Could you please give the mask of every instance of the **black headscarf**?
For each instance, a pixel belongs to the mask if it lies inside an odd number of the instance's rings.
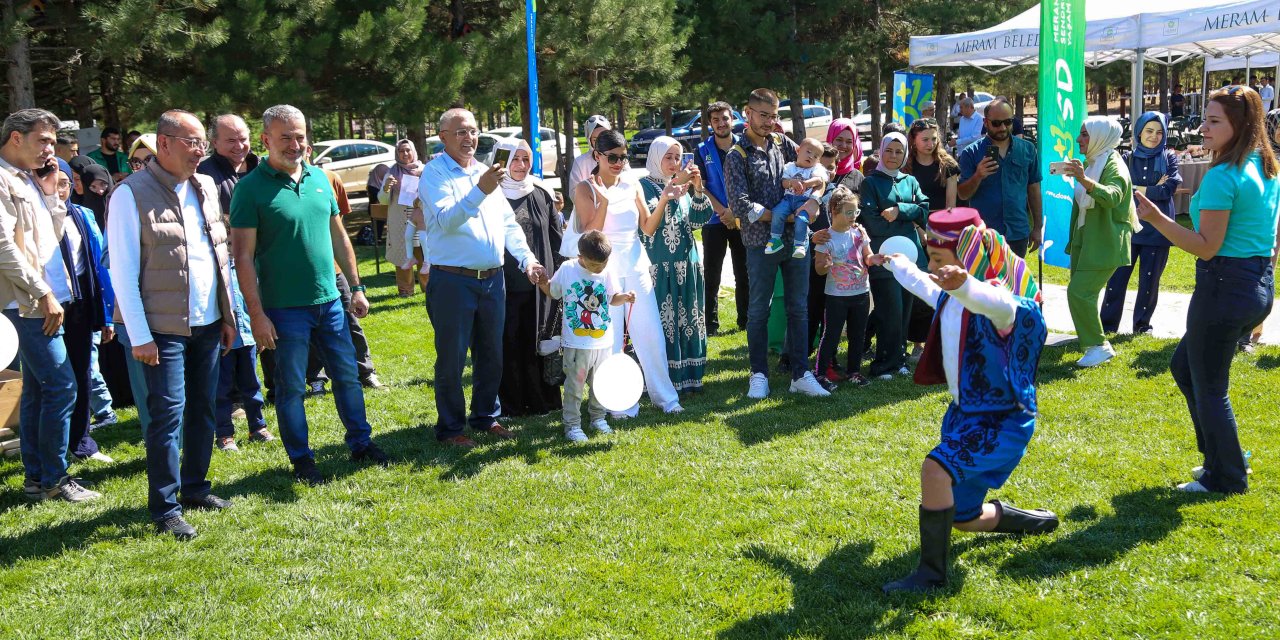
[[[69,163],[79,176],[83,187],[83,194],[75,194],[73,190],[72,202],[80,205],[92,211],[101,229],[105,230],[107,211],[105,195],[99,195],[91,191],[90,186],[94,180],[102,180],[108,185],[107,194],[115,186],[108,169],[90,160],[88,164],[76,163],[77,157]]]

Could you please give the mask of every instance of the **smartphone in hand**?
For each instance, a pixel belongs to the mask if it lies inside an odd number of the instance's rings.
[[[1060,162],[1050,162],[1050,175],[1067,175],[1070,171],[1071,162],[1064,161]]]
[[[505,168],[509,168],[511,158],[513,154],[513,150],[509,148],[500,148],[496,151],[495,158],[495,162]]]
[[[986,158],[994,161],[999,165],[1001,158],[999,148],[994,145],[989,145],[986,150],[985,156]]]
[[[694,154],[690,153],[682,154],[681,167],[687,167],[694,162]]]

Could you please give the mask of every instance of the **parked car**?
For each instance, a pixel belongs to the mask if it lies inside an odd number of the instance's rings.
[[[806,137],[811,137],[825,141],[827,132],[832,121],[832,111],[828,107],[820,105],[804,105],[803,110],[804,124],[806,132]],[[792,112],[789,106],[782,106],[778,112],[779,120],[774,130],[781,133],[790,131],[792,127]]]
[[[323,141],[313,144],[312,164],[337,172],[349,194],[363,194],[367,189],[368,173],[377,165],[395,161],[395,151],[393,146],[375,140],[344,139]]]
[[[672,137],[679,141],[687,152],[692,152],[702,140],[701,110],[683,110],[672,113]],[[628,144],[628,152],[632,165],[643,165],[647,158],[647,150],[653,139],[666,134],[665,125],[643,130],[634,134]],[[733,122],[733,131],[740,134],[745,128],[745,120],[738,111],[731,111]],[[708,135],[712,134],[708,128]]]
[[[870,152],[872,125],[872,116],[869,104],[859,112],[853,119],[856,131],[864,153]],[[881,114],[881,122],[877,126],[881,127],[891,119],[891,104],[883,104]]]
[[[495,158],[497,145],[503,138],[484,131],[479,136],[474,158],[478,162],[484,164],[491,164]],[[429,136],[425,142],[425,149],[426,155],[424,162],[430,160],[444,151],[444,146],[439,136]]]
[[[555,130],[547,127],[540,127],[540,139],[543,162],[543,175],[556,175],[556,167],[559,158],[555,141]],[[513,127],[503,127],[490,130],[485,133],[502,138],[514,137],[520,139],[524,137],[522,127],[515,126]],[[575,139],[568,138],[564,134],[560,134],[560,149],[568,149],[570,162],[579,152]]]

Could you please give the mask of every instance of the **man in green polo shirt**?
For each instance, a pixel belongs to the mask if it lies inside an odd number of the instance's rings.
[[[332,272],[335,256],[353,291],[351,313],[364,318],[369,308],[356,266],[354,253],[340,216],[334,193],[324,172],[304,161],[307,144],[305,116],[290,105],[277,105],[264,112],[262,140],[270,155],[238,183],[231,199],[232,241],[238,276],[255,340],[262,349],[276,349],[277,419],[281,437],[297,480],[313,485],[323,483],[308,443],[308,429],[303,401],[309,344],[321,349],[333,386],[333,394],[353,460],[369,460],[385,466],[389,459],[370,439],[371,429],[366,417],[363,391],[358,378],[352,341]]]

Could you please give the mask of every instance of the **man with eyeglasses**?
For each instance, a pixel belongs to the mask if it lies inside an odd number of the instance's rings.
[[[502,338],[506,309],[503,265],[508,251],[533,283],[541,282],[548,275],[530,250],[512,209],[499,187],[507,171],[500,165],[485,166],[474,159],[479,134],[473,113],[457,107],[442,114],[438,126],[446,150],[426,165],[421,176],[419,197],[422,202],[432,265],[427,290],[427,308],[434,330],[436,357],[435,368],[436,440],[461,448],[475,447],[475,442],[464,433],[464,426],[499,439],[512,439],[516,436],[496,421],[500,411],[497,395],[502,371]],[[472,354],[473,388],[470,416],[466,412],[462,381],[468,351]]]
[[[747,337],[751,370],[748,397],[761,400],[769,395],[768,368],[768,318],[777,272],[782,272],[787,325],[786,349],[791,371],[790,392],[825,398],[831,394],[818,383],[808,365],[807,345],[809,276],[811,257],[793,258],[790,252],[764,253],[770,234],[771,208],[783,200],[784,190],[781,184],[784,165],[797,159],[797,145],[787,137],[774,133],[779,103],[777,95],[769,89],[757,89],[751,93],[746,110],[748,125],[743,135],[727,155],[724,172],[730,209],[721,213],[721,219],[728,225],[740,224],[746,253],[750,296],[748,310]],[[801,208],[815,220],[822,193],[815,193]],[[783,235],[783,246],[792,246],[793,225],[789,223]]]
[[[108,238],[111,253],[110,276],[117,297],[116,328],[134,360],[142,364],[141,389],[133,378],[134,396],[146,405],[149,417],[144,430],[148,487],[148,507],[157,531],[185,541],[196,537],[196,530],[182,518],[184,508],[221,510],[231,503],[213,494],[207,477],[213,446],[215,396],[220,348],[229,348],[236,335],[235,314],[231,296],[227,236],[216,187],[211,179],[195,172],[207,148],[204,126],[192,113],[174,109],[161,114],[157,127],[156,159],[115,188],[109,203]]]
[[[970,206],[978,210],[985,224],[1003,235],[1014,252],[1022,258],[1040,246],[1043,230],[1041,206],[1039,158],[1034,144],[1012,135],[1014,121],[1012,105],[1003,97],[990,101],[985,111],[986,135],[963,149],[958,156],[960,171],[958,197],[969,201]],[[999,161],[990,156],[992,148],[998,150]]]

